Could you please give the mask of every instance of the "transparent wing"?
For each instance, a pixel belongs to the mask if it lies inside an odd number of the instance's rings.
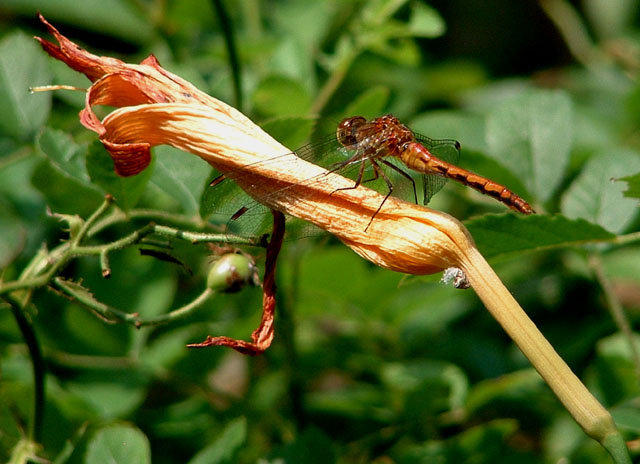
[[[425,204],[442,187],[447,179],[435,175],[423,176],[410,170],[403,164],[392,157],[378,162],[379,169],[377,175],[370,161],[357,157],[359,147],[344,147],[336,139],[335,133],[321,138],[290,153],[261,161],[255,164],[274,164],[288,170],[300,158],[335,172],[354,181],[354,186],[361,173],[361,163],[365,163],[360,183],[385,195],[392,189],[393,195],[411,202],[416,202],[422,187]],[[225,174],[205,190],[201,211],[204,217],[211,217],[213,221],[223,226],[228,233],[245,237],[259,237],[270,232],[272,217],[267,208],[244,192],[235,182],[248,175],[248,166]],[[453,140],[436,140],[416,134],[416,139],[430,150],[432,154],[447,162],[454,164],[459,160],[459,144]],[[287,240],[315,235],[322,231],[303,221],[287,218]],[[315,182],[326,182],[326,175],[320,175],[303,181],[299,184],[309,185]],[[290,186],[279,190],[270,195],[280,195]],[[350,158],[355,158],[352,162],[346,163]],[[268,198],[261,199],[268,202]]]
[[[225,231],[231,234],[246,237],[259,237],[270,232],[272,217],[267,207],[254,199],[239,187],[236,182],[242,182],[242,178],[249,175],[248,171],[251,166],[246,166],[240,169],[229,172],[213,180],[211,184],[205,191],[201,210],[204,217],[210,217],[212,221],[223,226]],[[337,142],[335,135],[318,138],[314,143],[308,144],[293,152],[255,163],[261,165],[272,165],[281,166],[283,170],[291,169],[300,158],[323,167],[330,169],[338,163],[345,161],[349,155],[346,149]],[[287,240],[309,236],[317,235],[323,231],[303,221],[287,217]],[[314,178],[303,180],[300,184],[308,184],[325,181],[325,175],[321,175]],[[347,175],[353,170],[353,166],[345,166],[345,170],[340,170],[340,174]],[[272,193],[271,195],[281,195],[289,186]],[[262,197],[262,200],[268,202],[269,198]]]
[[[422,144],[436,157],[450,164],[457,165],[460,158],[460,145],[458,141],[451,139],[434,139],[418,134],[414,134],[417,141]],[[434,175],[422,175],[423,181],[423,198],[425,206],[436,193],[440,191],[447,181],[445,177]]]

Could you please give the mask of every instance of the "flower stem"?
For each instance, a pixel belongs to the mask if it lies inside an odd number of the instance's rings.
[[[588,435],[597,440],[610,454],[616,463],[623,464],[631,462],[624,442],[610,414],[586,388],[557,353],[505,287],[493,270],[475,248],[470,248],[464,260],[460,265],[474,289],[487,308],[529,360],[576,421]]]

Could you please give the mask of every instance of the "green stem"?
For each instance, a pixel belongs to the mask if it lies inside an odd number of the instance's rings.
[[[238,58],[237,49],[235,38],[233,31],[231,20],[228,15],[223,2],[220,0],[213,0],[213,5],[216,11],[225,41],[230,67],[231,67],[234,92],[235,107],[242,111],[243,97],[241,75],[241,69],[240,62]]]
[[[609,280],[606,276],[602,267],[602,263],[600,257],[594,254],[589,257],[588,261],[591,268],[599,283],[604,295],[609,310],[619,330],[624,334],[630,349],[631,357],[634,363],[636,378],[640,383],[640,354],[637,346],[634,341],[635,340],[633,331],[622,306],[616,296],[612,288]]]
[[[201,294],[189,303],[164,315],[149,319],[144,320],[140,319],[134,324],[138,327],[159,325],[173,322],[188,316],[203,305],[203,304],[215,294],[215,292],[207,287]]]
[[[358,53],[355,51],[346,55],[335,68],[333,72],[323,86],[319,92],[311,107],[310,112],[313,115],[320,115],[332,96],[338,88],[344,79],[352,63],[355,59]]]
[[[560,33],[563,37],[568,48],[577,61],[588,67],[593,63],[593,59],[596,54],[595,48],[588,34],[587,28],[574,7],[568,2],[564,0],[541,0],[540,5],[547,15],[553,22]]]
[[[631,233],[623,235],[617,236],[616,235],[615,239],[611,242],[619,245],[623,245],[635,242],[640,241],[640,232],[634,232],[636,233]]]
[[[3,298],[10,306],[15,319],[26,345],[27,345],[32,364],[34,387],[34,399],[32,419],[29,429],[29,438],[36,443],[41,443],[43,419],[45,404],[45,365],[37,337],[33,327],[20,306],[11,298]]]
[[[74,257],[95,255],[100,257],[103,275],[110,275],[108,264],[108,253],[136,244],[149,235],[155,234],[172,237],[188,241],[193,244],[202,243],[217,243],[251,245],[258,246],[254,239],[221,234],[212,234],[192,232],[161,225],[149,224],[118,240],[101,245],[80,246],[77,237],[72,241],[61,245],[50,253],[40,255],[41,265],[30,265],[35,273],[50,265],[46,272],[32,277],[28,273],[24,273],[20,280],[0,283],[0,295],[26,288],[38,288],[47,285],[54,276]],[[93,222],[99,216],[94,213],[77,235],[85,236],[89,231]]]
[[[259,245],[254,239],[224,234],[211,234],[179,230],[171,227],[156,225],[153,229],[153,233],[166,236],[182,239],[190,242],[194,244],[199,243],[210,243],[208,242],[242,245]]]
[[[285,292],[278,290],[279,333],[284,348],[286,359],[286,370],[288,381],[289,399],[292,410],[292,414],[299,428],[303,428],[307,425],[308,421],[304,406],[303,397],[303,382],[298,364],[298,356],[295,343],[294,303],[298,299],[294,296],[297,293],[300,262],[299,256],[294,256],[289,260],[293,267],[291,274],[293,277],[288,287],[289,291],[284,294]]]
[[[113,225],[128,222],[132,220],[143,220],[160,222],[172,224],[176,226],[201,229],[207,227],[214,228],[213,225],[188,216],[149,209],[136,209],[125,212],[119,209],[114,209],[111,213],[102,218],[93,225],[88,232],[88,236],[92,237],[103,230]]]
[[[76,236],[72,238],[72,246],[76,245],[82,242],[87,235],[90,229],[114,202],[114,198],[110,195],[106,195],[103,202],[85,222]]]
[[[187,304],[166,314],[150,319],[143,319],[136,313],[129,313],[105,304],[97,300],[91,295],[87,289],[75,283],[67,281],[57,276],[53,282],[56,287],[72,298],[76,302],[89,309],[108,322],[123,322],[131,324],[137,327],[141,327],[158,325],[170,323],[185,317],[193,313],[216,293],[212,290],[207,288],[197,297]]]

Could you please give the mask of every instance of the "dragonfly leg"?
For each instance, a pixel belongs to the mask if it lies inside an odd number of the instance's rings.
[[[393,185],[389,178],[385,174],[381,169],[379,165],[374,158],[369,158],[370,161],[374,170],[375,178],[381,177],[387,185],[388,189],[388,193],[387,193],[375,212],[372,216],[364,232],[366,232],[372,223],[374,219],[380,211],[386,201],[393,192]]]
[[[418,204],[416,186],[413,178],[406,172],[397,166],[390,162],[384,159],[379,160],[384,164],[397,172],[406,178],[411,182],[413,190],[415,203]]]
[[[359,159],[360,166],[359,170],[358,175],[353,186],[349,187],[339,188],[333,191],[331,194],[332,195],[336,192],[340,191],[356,189],[362,182],[362,177],[363,177],[367,159],[372,160],[366,156],[366,152],[361,153],[363,154],[358,153],[348,160],[340,163],[338,167],[331,171],[336,171],[346,165],[350,164]]]

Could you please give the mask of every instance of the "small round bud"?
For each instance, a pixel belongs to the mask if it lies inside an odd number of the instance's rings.
[[[239,291],[247,284],[255,285],[259,284],[256,267],[252,260],[246,255],[234,253],[230,253],[222,256],[214,262],[208,274],[207,281],[207,287],[213,290],[231,293]]]

